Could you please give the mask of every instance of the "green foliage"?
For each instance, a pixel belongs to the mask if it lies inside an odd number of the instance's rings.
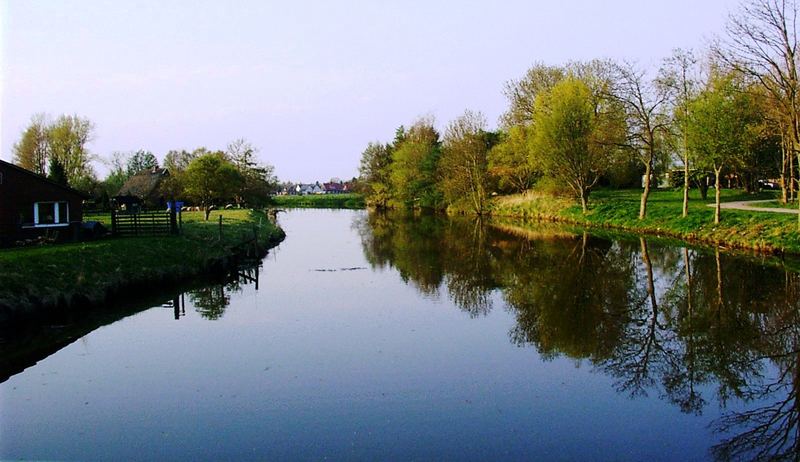
[[[411,208],[418,208],[437,209],[442,207],[442,195],[437,186],[437,174],[438,164],[441,153],[441,145],[439,134],[433,126],[433,120],[419,119],[407,132],[403,133],[399,145],[394,145],[390,178],[393,191],[393,198],[399,205]]]
[[[555,179],[568,185],[575,196],[579,197],[585,212],[589,194],[604,172],[612,162],[611,158],[615,151],[606,144],[598,141],[606,136],[605,125],[597,106],[597,101],[587,84],[571,77],[557,84],[548,92],[541,94],[537,100],[535,117],[536,121],[533,144],[534,161],[542,170]]]
[[[208,217],[208,207],[216,201],[226,201],[232,198],[243,182],[242,176],[234,165],[221,153],[210,153],[199,156],[190,163],[184,175],[183,180],[186,194],[191,198],[203,204],[206,209],[206,214]]]
[[[64,186],[68,186],[68,180],[66,174],[65,169],[63,165],[57,157],[51,157],[50,159],[47,178],[56,183]]]
[[[739,163],[743,160],[742,153],[747,151],[750,139],[753,135],[757,118],[751,100],[732,76],[715,76],[710,82],[708,87],[690,102],[690,117],[686,128],[689,145],[695,156],[696,165],[701,168],[716,170]]]
[[[144,150],[138,150],[131,154],[127,161],[126,168],[126,173],[128,177],[132,176],[144,170],[148,170],[153,168],[158,167],[158,162],[155,156],[152,152]]]
[[[589,213],[583,214],[580,208],[570,204],[553,204],[553,199],[541,200],[536,196],[511,196],[496,199],[492,209],[494,215],[501,216],[536,217],[541,219],[561,221],[600,228],[610,228],[659,235],[742,248],[780,251],[800,253],[800,233],[797,229],[797,216],[790,214],[733,210],[726,210],[726,220],[717,226],[712,223],[714,209],[708,206],[709,201],[701,198],[698,190],[690,189],[689,216],[682,219],[680,212],[682,205],[682,191],[652,191],[651,204],[647,217],[642,220],[637,219],[640,202],[640,190],[599,190],[593,192],[593,205]],[[775,199],[775,192],[764,192],[757,195],[722,189],[721,194],[723,201]]]
[[[270,195],[277,187],[277,179],[274,174],[274,169],[271,165],[258,163],[257,158],[258,149],[245,139],[240,138],[230,143],[227,148],[226,153],[229,160],[234,164],[242,179],[241,183],[234,197],[237,204],[264,205],[268,200]]]
[[[486,210],[489,184],[488,165],[488,154],[496,137],[486,131],[486,121],[482,114],[466,111],[464,114],[449,124],[445,133],[441,157],[439,161],[440,185],[446,203],[458,209],[466,209],[479,215],[483,214]]]
[[[31,119],[29,126],[24,130],[20,141],[14,144],[13,151],[14,163],[25,169],[44,176],[46,173],[50,151],[49,140],[49,126],[46,114],[36,114]]]
[[[360,176],[360,180],[364,185],[364,191],[366,198],[368,204],[381,208],[385,208],[388,204],[391,198],[391,187],[390,178],[392,158],[392,147],[378,142],[370,142],[362,153],[361,162],[359,170]]]
[[[69,184],[80,182],[81,177],[94,176],[90,164],[91,157],[87,149],[87,144],[92,138],[94,134],[94,124],[87,119],[74,115],[70,116],[62,115],[49,127],[48,133],[50,155],[58,160],[63,166]]]
[[[534,167],[530,160],[532,149],[532,129],[525,126],[514,125],[510,127],[507,132],[500,133],[499,141],[490,151],[488,157],[488,169],[491,176],[496,182],[498,191],[502,193],[518,193],[529,189],[541,174]]]
[[[359,194],[350,193],[348,194],[320,194],[298,195],[287,195],[275,196],[271,198],[271,202],[274,206],[289,208],[322,208],[345,209],[361,209],[365,207],[365,199],[363,195]]]

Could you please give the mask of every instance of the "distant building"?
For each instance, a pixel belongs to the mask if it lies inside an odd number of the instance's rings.
[[[54,182],[42,176],[7,162],[0,160],[0,245],[9,245],[16,240],[32,238],[48,233],[52,235],[55,231],[62,239],[77,235],[83,216],[83,201],[89,197],[81,192]]]
[[[325,192],[323,188],[318,182],[314,184],[298,184],[295,189],[296,194],[300,195],[319,194],[324,194]]]
[[[323,187],[325,194],[340,194],[345,192],[345,185],[340,182],[332,182],[328,183],[323,183]]]
[[[139,204],[141,204],[148,208],[166,208],[166,199],[161,192],[161,185],[165,178],[169,177],[169,171],[165,168],[154,167],[149,169],[143,170],[130,177],[124,184],[114,199],[117,204],[129,206]]]

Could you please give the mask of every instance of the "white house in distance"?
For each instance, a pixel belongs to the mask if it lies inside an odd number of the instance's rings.
[[[295,188],[295,192],[299,195],[320,194],[324,194],[325,192],[321,185],[318,183],[314,184],[298,184]]]

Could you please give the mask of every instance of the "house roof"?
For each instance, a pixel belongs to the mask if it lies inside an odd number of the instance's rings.
[[[0,165],[10,168],[29,176],[38,181],[44,182],[56,187],[64,190],[65,192],[80,196],[84,199],[89,199],[91,196],[83,192],[70,187],[63,185],[51,180],[44,176],[31,171],[14,164],[1,160],[0,161]]]
[[[127,180],[117,194],[119,196],[136,196],[142,198],[146,198],[158,192],[158,188],[163,178],[169,175],[168,169],[156,167],[155,168],[142,170],[131,177]]]

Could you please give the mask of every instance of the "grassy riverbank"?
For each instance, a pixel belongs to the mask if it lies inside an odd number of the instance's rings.
[[[533,193],[495,198],[492,203],[494,215],[573,223],[583,226],[609,228],[678,238],[690,241],[723,245],[731,247],[771,252],[800,254],[800,234],[798,230],[798,216],[790,214],[722,209],[722,224],[713,225],[713,202],[713,190],[709,192],[709,198],[704,201],[696,190],[691,191],[689,217],[681,218],[682,191],[654,191],[649,199],[647,218],[639,221],[638,216],[640,196],[640,190],[601,190],[593,193],[590,200],[590,211],[584,215],[579,206],[571,200]],[[721,195],[724,202],[747,200],[766,200],[775,198],[775,192],[766,192],[756,195],[746,194],[739,191],[724,190]]]
[[[0,250],[0,319],[46,307],[61,307],[99,304],[122,292],[178,282],[211,271],[227,258],[241,252],[243,244],[252,247],[253,236],[257,233],[260,249],[272,247],[284,237],[282,230],[271,223],[263,213],[246,210],[226,210],[212,213],[209,221],[204,221],[202,212],[183,213],[183,230],[180,236],[105,239],[91,242]],[[86,220],[111,221],[107,216],[89,216]],[[218,218],[223,215],[222,235],[220,239]]]
[[[358,209],[365,208],[365,203],[363,195],[352,193],[346,194],[330,194],[308,195],[293,195],[275,196],[270,198],[275,206],[289,208],[329,208],[352,209]]]

